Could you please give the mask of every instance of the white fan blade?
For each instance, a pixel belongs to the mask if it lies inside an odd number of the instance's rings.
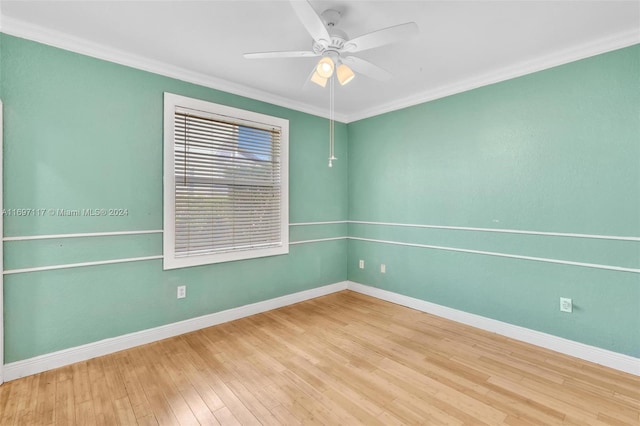
[[[359,73],[377,80],[384,81],[392,79],[392,74],[385,70],[363,59],[353,56],[347,57],[342,57],[343,62],[349,66],[357,73]]]
[[[267,52],[247,53],[243,54],[244,58],[251,59],[260,59],[283,58],[290,58],[313,57],[318,55],[314,52],[310,51],[275,51],[273,52]]]
[[[308,1],[304,0],[291,0],[290,3],[303,25],[315,41],[325,45],[329,45],[331,38],[326,28],[322,19],[315,11]]]
[[[348,41],[345,45],[343,50],[350,52],[357,52],[393,43],[405,39],[418,33],[419,31],[417,24],[413,21],[408,23],[402,24],[390,27],[360,36]]]

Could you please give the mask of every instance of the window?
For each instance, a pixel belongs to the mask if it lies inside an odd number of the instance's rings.
[[[288,120],[251,112],[172,94],[164,94],[164,269],[168,269],[283,254],[288,253]]]

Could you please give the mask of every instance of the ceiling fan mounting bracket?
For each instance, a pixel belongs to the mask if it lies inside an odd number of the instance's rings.
[[[320,16],[324,21],[327,27],[332,28],[336,26],[339,22],[341,18],[341,14],[339,11],[332,9],[328,9],[323,12]]]

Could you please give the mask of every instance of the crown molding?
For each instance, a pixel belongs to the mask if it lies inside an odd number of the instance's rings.
[[[116,49],[56,31],[51,30],[20,20],[2,15],[0,23],[0,32],[10,35],[30,40],[58,48],[160,75],[203,86],[213,89],[249,98],[282,107],[329,119],[329,114],[326,108],[319,108],[305,103],[299,102],[264,91],[205,74],[196,72],[167,63],[132,54],[122,50]],[[336,112],[334,116],[335,121],[346,122],[347,116]]]
[[[612,36],[593,41],[530,60],[521,62],[512,66],[496,69],[482,75],[430,90],[422,92],[391,102],[373,107],[354,114],[347,115],[347,123],[368,118],[420,104],[478,88],[533,73],[630,46],[640,43],[640,30],[633,30],[616,34]]]
[[[218,90],[328,119],[329,115],[326,109],[299,102],[264,91],[215,77],[140,56],[48,29],[3,15],[0,20],[0,32],[103,60]],[[411,95],[407,97],[350,114],[335,113],[334,119],[339,122],[348,123],[391,112],[507,80],[640,43],[640,30],[633,30],[616,34],[544,56],[499,69],[468,79]]]

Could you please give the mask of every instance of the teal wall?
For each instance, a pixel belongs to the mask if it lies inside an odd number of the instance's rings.
[[[337,161],[332,169],[328,169],[328,124],[325,119],[5,35],[0,36],[0,91],[4,104],[4,207],[45,209],[128,208],[127,217],[4,217],[5,237],[162,229],[162,140],[163,95],[165,91],[290,119],[290,222],[334,221],[347,219],[347,175],[346,124],[336,126]],[[289,255],[176,270],[163,271],[161,259],[5,275],[5,362],[12,362],[63,349],[346,280],[347,240],[291,245]],[[6,270],[162,255],[162,234],[132,235],[4,242]],[[346,236],[346,226],[326,225],[322,226],[291,227],[291,241]],[[176,285],[187,284],[187,299],[176,300]]]
[[[348,124],[349,180],[349,220],[632,237],[640,238],[640,45],[630,47],[391,113]],[[350,280],[629,355],[640,357],[640,273],[627,272],[351,239],[349,243],[348,276]],[[640,242],[619,240],[357,224],[349,223],[349,237],[485,251],[640,270]],[[559,297],[573,298],[573,314],[559,312]],[[387,274],[379,273],[379,263],[386,264]],[[365,270],[358,269],[358,259],[365,259]]]
[[[6,237],[93,232],[157,230],[162,229],[162,95],[165,91],[290,119],[290,223],[352,220],[638,237],[640,233],[639,47],[633,47],[336,128],[338,162],[327,168],[327,123],[325,119],[5,35],[0,35],[0,94],[4,102],[4,208],[128,208],[129,214],[123,217],[4,217]],[[11,362],[227,309],[347,279],[634,356],[640,356],[640,274],[356,240],[339,240],[290,245],[290,255],[165,271],[161,259],[5,275],[5,362]],[[633,241],[403,227],[349,223],[290,227],[291,241],[349,236],[635,268],[640,268],[640,243]],[[4,242],[6,270],[162,255],[162,234],[133,235]],[[573,297],[574,314],[559,313],[558,297]],[[178,301],[174,295],[178,284],[188,285],[188,298]],[[357,268],[358,258],[367,261],[364,271]],[[379,274],[379,263],[386,263],[387,274]]]

